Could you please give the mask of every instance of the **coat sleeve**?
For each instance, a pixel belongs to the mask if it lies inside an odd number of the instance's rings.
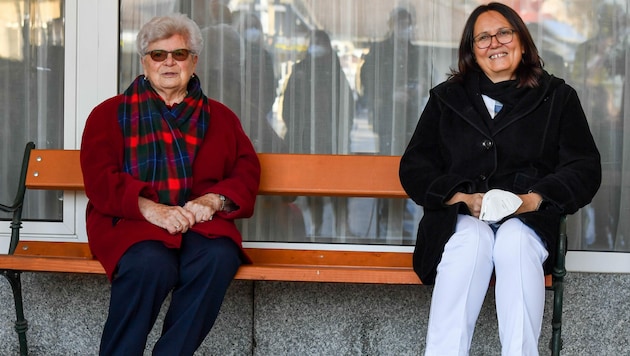
[[[429,100],[422,114],[412,137],[401,159],[399,170],[399,175],[402,186],[413,201],[427,209],[436,209],[445,207],[444,202],[457,192],[464,192],[471,193],[472,185],[470,180],[455,174],[449,174],[446,169],[449,159],[441,147],[440,120],[443,108],[432,90]]]
[[[557,89],[551,100],[560,101],[551,105],[555,108],[561,108],[559,113],[555,112],[551,114],[559,116],[558,125],[558,135],[557,140],[552,140],[553,149],[557,151],[558,160],[554,172],[544,177],[531,187],[531,190],[541,194],[546,202],[557,206],[563,214],[572,214],[590,202],[599,188],[602,179],[600,155],[593,138],[585,115],[576,92],[569,85],[564,85]]]
[[[138,206],[138,197],[142,195],[153,200],[157,200],[157,195],[153,188],[148,184],[135,179],[126,173],[122,172],[123,148],[123,137],[117,119],[117,110],[120,97],[115,97],[105,101],[94,108],[87,120],[81,141],[80,159],[86,194],[91,204],[103,214],[122,218],[144,220]]]
[[[207,140],[210,141],[208,148],[213,152],[225,152],[224,163],[221,172],[206,174],[195,173],[196,177],[205,176],[209,178],[202,178],[196,182],[201,188],[199,195],[207,193],[221,194],[229,198],[237,206],[236,210],[229,212],[219,212],[221,216],[228,219],[246,218],[252,216],[259,187],[261,168],[257,154],[249,138],[245,133],[237,116],[226,107],[218,102],[213,102],[214,120],[221,121],[220,128],[211,124],[210,130],[217,127],[217,132],[211,133]],[[195,168],[216,171],[209,162],[195,162]],[[196,161],[204,159],[199,156]]]

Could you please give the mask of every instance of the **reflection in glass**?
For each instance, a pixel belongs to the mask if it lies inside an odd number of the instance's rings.
[[[305,56],[291,67],[291,71],[283,92],[282,109],[282,117],[286,127],[285,139],[289,147],[289,152],[298,153],[342,154],[349,151],[350,130],[353,118],[354,102],[352,91],[340,64],[339,58],[333,49],[328,34],[321,30],[315,30],[309,33],[308,46]],[[332,236],[336,236],[344,226],[347,199],[343,198],[304,197],[312,228],[309,235],[317,237],[322,235],[322,229],[324,221],[324,210],[326,206],[332,208],[335,224],[340,230],[335,229]]]
[[[480,3],[476,0],[446,2],[435,0],[413,0],[402,2],[373,0],[121,0],[120,83],[128,83],[140,72],[134,42],[138,28],[153,16],[175,11],[188,13],[204,27],[210,21],[219,22],[224,42],[210,41],[201,63],[209,62],[214,54],[214,72],[201,81],[220,89],[210,95],[223,101],[239,113],[244,128],[259,152],[400,155],[404,150],[432,87],[443,81],[455,63],[461,30],[470,10]],[[630,100],[625,73],[630,64],[628,14],[630,0],[578,0],[569,2],[560,0],[521,0],[506,2],[519,12],[530,29],[549,72],[566,80],[577,90],[601,151],[604,165],[604,184],[592,204],[569,218],[569,246],[573,249],[609,250],[630,251],[630,220],[622,218],[629,212],[630,150],[625,143],[630,136],[624,133]],[[340,199],[296,197],[259,197],[255,217],[243,222],[243,236],[252,241],[283,241],[394,244],[413,244],[422,209],[407,201],[363,198]],[[322,48],[313,47],[312,34],[316,30],[325,31],[336,59],[334,65],[318,66],[313,58]],[[228,56],[227,42],[236,33],[239,37],[239,57]],[[340,85],[323,84],[345,78],[349,91]],[[225,21],[227,7],[232,22]],[[219,7],[223,14],[216,20]],[[341,108],[337,105],[355,103]]]
[[[240,11],[234,19],[234,25],[242,39],[243,47],[242,69],[243,95],[243,106],[241,112],[241,118],[244,129],[252,141],[257,152],[286,152],[287,148],[283,139],[273,128],[270,121],[273,116],[273,107],[276,97],[276,89],[277,81],[273,55],[266,45],[262,24],[255,12]]]
[[[602,3],[595,8],[596,18],[596,30],[591,37],[577,47],[572,74],[572,79],[582,101],[595,139],[600,151],[602,162],[602,184],[592,203],[583,209],[585,217],[584,228],[586,232],[580,242],[582,248],[598,250],[628,250],[628,243],[619,230],[620,209],[626,207],[627,202],[621,200],[622,194],[627,195],[627,187],[622,185],[622,172],[624,160],[624,123],[625,119],[623,109],[624,93],[628,96],[625,74],[630,33],[627,21],[627,15],[624,8],[618,4]]]
[[[38,148],[63,148],[64,56],[64,4],[62,0],[52,1],[9,1],[0,2],[0,101],[0,201],[6,204],[14,197],[24,146],[29,141],[34,141]],[[61,220],[62,216],[62,192],[30,192],[26,196],[24,211],[25,218],[30,219]]]

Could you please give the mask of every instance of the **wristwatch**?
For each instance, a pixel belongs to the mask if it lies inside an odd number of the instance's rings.
[[[221,201],[221,206],[219,210],[219,211],[223,211],[225,210],[226,198],[224,195],[218,194],[218,196]]]

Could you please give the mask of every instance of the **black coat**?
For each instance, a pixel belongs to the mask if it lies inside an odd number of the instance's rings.
[[[416,126],[421,107],[422,97],[426,92],[427,87],[423,90],[424,78],[429,77],[428,68],[429,61],[423,59],[430,57],[429,49],[415,45],[408,41],[401,43],[391,36],[382,41],[372,43],[361,67],[360,78],[363,92],[361,100],[368,110],[374,130],[378,135],[378,149],[380,154],[389,155],[399,155],[411,136],[412,130]]]
[[[471,214],[465,204],[445,205],[455,192],[475,193],[497,188],[523,195],[531,190],[540,194],[545,202],[539,211],[516,216],[541,236],[550,254],[544,266],[545,272],[549,273],[556,259],[557,240],[561,215],[574,213],[583,206],[589,203],[599,188],[601,177],[600,157],[575,90],[562,80],[545,73],[538,87],[528,90],[513,108],[489,127],[489,115],[475,108],[484,107],[477,85],[469,81],[465,84],[452,80],[442,83],[431,90],[430,97],[410,142],[401,160],[399,173],[402,185],[412,200],[424,207],[424,215],[419,225],[413,263],[415,271],[425,284],[433,284],[444,246],[454,231],[458,214]]]
[[[348,152],[350,145],[350,134],[354,112],[354,100],[351,88],[344,73],[335,51],[328,55],[316,58],[309,55],[295,64],[286,85],[283,96],[283,119],[287,127],[286,139],[291,153],[303,153],[336,154]]]

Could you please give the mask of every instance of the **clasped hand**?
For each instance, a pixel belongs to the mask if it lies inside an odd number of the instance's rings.
[[[183,206],[173,206],[157,203],[151,200],[139,196],[139,208],[141,213],[148,222],[165,229],[171,234],[184,233],[195,224],[211,220],[216,212],[220,209],[222,203],[218,195],[213,193],[209,193],[188,202]]]
[[[479,219],[483,201],[484,193],[473,193],[471,194],[459,192],[452,195],[454,196],[445,203],[448,205],[452,205],[461,202],[465,203],[473,216]],[[522,203],[514,214],[516,215],[537,210],[543,198],[540,194],[533,192],[529,193],[516,195],[522,200]]]

